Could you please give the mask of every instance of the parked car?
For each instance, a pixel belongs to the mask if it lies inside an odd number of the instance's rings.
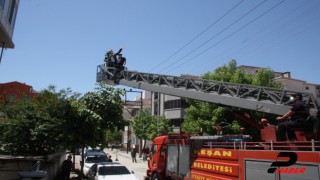
[[[138,178],[123,165],[119,164],[121,163],[113,162],[107,162],[103,163],[97,163],[93,165],[92,166],[89,170],[88,175],[88,180],[106,180],[104,179],[113,180],[138,180]]]
[[[93,164],[102,162],[106,162],[107,160],[107,154],[102,151],[90,150],[88,150],[85,154],[83,164],[84,162],[83,170],[84,176],[87,176],[89,169]]]
[[[100,156],[103,155],[107,156],[109,154],[104,152],[104,151],[97,149],[88,149],[90,150],[86,150],[84,154],[85,158],[87,156],[98,156],[96,155]]]

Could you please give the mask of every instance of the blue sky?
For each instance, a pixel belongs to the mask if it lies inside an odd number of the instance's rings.
[[[237,64],[250,66],[267,67],[279,72],[291,72],[292,78],[304,80],[310,83],[320,84],[319,58],[320,54],[320,0],[288,0],[284,1],[276,0],[230,0],[226,1],[218,0],[124,0],[94,0],[90,1],[78,0],[22,0],[20,4],[13,37],[15,48],[6,50],[0,65],[0,83],[15,81],[22,82],[32,86],[39,91],[51,85],[55,85],[59,90],[70,87],[73,91],[83,93],[94,90],[95,85],[97,65],[102,64],[106,50],[112,49],[116,51],[122,46],[123,54],[127,59],[127,66],[129,70],[175,75],[186,74],[193,74],[200,75],[228,63],[232,59],[237,60]]]

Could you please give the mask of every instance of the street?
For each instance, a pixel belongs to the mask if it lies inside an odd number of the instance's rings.
[[[137,163],[133,163],[132,160],[130,152],[126,153],[126,151],[120,151],[117,149],[113,149],[111,152],[111,149],[104,149],[105,152],[112,156],[113,161],[115,162],[119,162],[124,165],[131,171],[133,171],[135,175],[139,180],[143,180],[145,178],[142,178],[146,175],[147,165],[147,161],[143,161],[141,157],[140,159],[138,156],[140,156],[137,154]],[[115,160],[118,159],[118,161]]]
[[[108,149],[107,148],[103,151],[112,156],[113,163],[114,162],[118,162],[127,167],[129,170],[134,172],[134,174],[139,180],[143,180],[145,175],[146,175],[147,165],[147,161],[143,161],[141,157],[140,159],[138,156],[140,156],[137,154],[137,163],[133,163],[132,161],[130,152],[126,153],[126,151],[121,151],[117,149],[112,149],[114,150]],[[77,155],[75,159],[75,169],[81,170],[80,169],[80,164],[81,156],[79,155]],[[78,175],[74,173],[71,174],[71,179],[77,179]]]

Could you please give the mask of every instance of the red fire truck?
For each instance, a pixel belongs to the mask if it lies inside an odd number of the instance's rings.
[[[312,141],[308,142],[265,142],[247,142],[245,137],[227,135],[223,136],[191,136],[184,134],[179,134],[175,135],[164,135],[155,138],[152,145],[151,156],[152,156],[148,162],[147,176],[151,179],[183,179],[206,180],[246,179],[250,180],[261,179],[268,179],[272,180],[279,179],[311,179],[319,179],[320,157],[319,149],[320,145],[319,142]]]
[[[244,179],[248,180],[265,179],[275,180],[279,179],[283,180],[296,179],[312,180],[319,179],[320,173],[320,160],[319,109],[320,105],[319,100],[310,93],[285,90],[272,88],[199,79],[138,72],[125,70],[124,68],[109,67],[104,64],[97,66],[97,81],[115,85],[122,85],[170,95],[199,100],[230,107],[235,115],[255,128],[259,129],[261,133],[261,142],[252,142],[249,136],[241,134],[239,135],[222,135],[206,136],[183,134],[177,134],[163,135],[155,138],[152,145],[151,156],[148,162],[147,179],[180,179],[211,180]],[[291,107],[289,99],[291,94],[301,93],[305,102],[310,108],[310,117],[305,121],[311,126],[306,126],[294,129],[298,139],[298,142],[276,142],[276,126],[264,124],[250,118],[241,113],[241,108],[279,115],[285,114]]]

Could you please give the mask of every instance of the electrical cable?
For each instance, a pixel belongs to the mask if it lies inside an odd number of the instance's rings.
[[[268,32],[266,33],[268,34],[263,34],[261,33],[264,31],[268,30],[281,20],[287,17],[303,7],[309,5],[311,1],[308,1],[308,3],[303,3],[298,5],[297,8],[296,8],[285,15],[277,19],[271,23],[263,27],[259,30],[257,31],[260,33],[252,33],[251,35],[247,35],[250,37],[245,39],[247,41],[258,35],[262,34],[260,38],[258,38],[248,43],[244,46],[240,46],[240,44],[243,44],[242,41],[240,43],[236,44],[231,48],[226,51],[225,51],[214,57],[208,59],[217,59],[223,55],[231,51],[230,50],[230,49],[234,49],[236,47],[241,47],[241,48],[236,50],[236,52],[238,52],[242,49],[244,49],[248,51],[248,52],[252,52],[254,51],[247,48],[249,47],[246,47],[250,44],[254,44],[256,42],[262,42],[261,38],[262,39],[266,39],[271,40],[271,38],[266,38],[271,34],[275,32],[273,31],[278,31],[279,29],[283,30],[284,28],[281,27],[287,27],[287,24],[291,22],[292,21],[296,21],[296,17],[299,16],[300,16],[306,12],[311,12],[311,11],[319,6],[319,4],[308,9],[294,17],[290,20],[284,24],[282,24],[276,28],[273,28],[273,30]],[[193,67],[187,72],[196,73],[196,71],[200,71],[201,68],[212,66],[212,61],[205,61],[209,63],[204,63],[197,67],[198,68]],[[256,47],[256,43],[255,46],[253,47]]]
[[[245,1],[243,0],[242,0],[234,6],[232,8],[219,18],[213,23],[211,24],[202,31],[197,35],[193,38],[187,43],[163,61],[158,64],[150,70],[148,71],[151,72],[153,71],[161,65],[165,63],[174,56],[190,44],[198,38],[213,26],[217,24],[220,21],[232,11],[242,3]]]
[[[167,69],[175,64],[179,62],[194,52],[208,43],[216,37],[234,25],[242,19],[248,15],[259,7],[266,2],[268,1],[266,0],[263,1],[254,7],[239,18],[238,19],[234,21],[226,27],[213,36],[205,42],[203,43],[199,46],[194,49],[193,50],[182,57],[178,59],[178,60],[162,69],[160,72],[162,72],[166,69]]]
[[[165,73],[168,73],[184,65],[189,62],[196,57],[200,56],[201,55],[217,45],[224,41],[230,37],[237,33],[250,24],[254,22],[262,17],[266,14],[280,5],[285,1],[287,0],[282,0],[282,1],[273,6],[266,11],[255,18],[239,28],[235,31],[226,37],[216,43],[203,51],[184,62],[177,66],[176,66]]]

